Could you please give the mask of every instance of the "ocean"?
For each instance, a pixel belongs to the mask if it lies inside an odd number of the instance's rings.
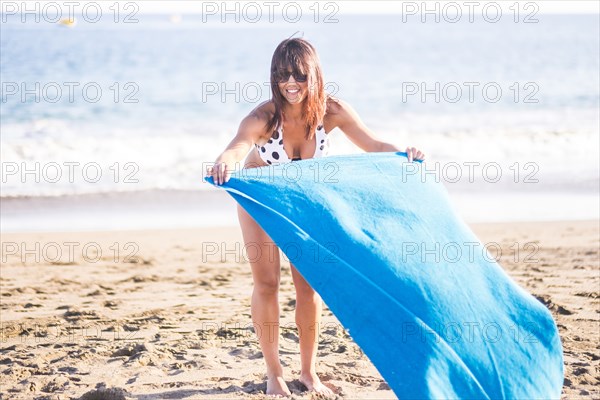
[[[23,21],[17,16],[2,16],[0,73],[1,91],[0,115],[2,182],[2,230],[114,229],[236,224],[235,206],[225,195],[202,181],[205,165],[215,160],[234,136],[241,119],[271,95],[268,83],[271,54],[280,41],[293,35],[311,40],[320,55],[328,92],[348,102],[377,136],[403,148],[410,145],[424,150],[431,173],[444,183],[469,221],[598,218],[600,99],[600,33],[598,15],[536,15],[537,22],[515,22],[511,16],[492,23],[483,19],[424,23],[397,15],[336,15],[334,23],[307,17],[294,23],[282,19],[225,23],[199,15],[137,15],[135,23],[115,23],[109,18],[93,24],[79,18],[73,28],[45,21]],[[331,134],[332,155],[360,152],[337,128]]]

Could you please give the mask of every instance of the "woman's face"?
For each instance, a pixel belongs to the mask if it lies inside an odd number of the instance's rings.
[[[308,96],[308,81],[307,76],[296,71],[292,71],[291,67],[287,69],[279,71],[275,76],[278,82],[279,89],[283,97],[291,104],[297,104],[302,102]]]

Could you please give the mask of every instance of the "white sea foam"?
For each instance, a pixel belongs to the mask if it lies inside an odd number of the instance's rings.
[[[134,131],[127,128],[87,126],[58,120],[37,120],[32,123],[4,125],[0,156],[2,160],[2,197],[38,196],[152,190],[201,190],[209,188],[202,180],[206,164],[213,162],[233,137],[237,122],[213,126],[200,134],[187,132],[174,124],[169,134],[146,131]],[[505,177],[522,181],[527,177],[537,179],[536,185],[521,185],[516,189],[565,188],[587,190],[597,188],[599,149],[598,136],[594,129],[594,113],[568,111],[564,116],[554,113],[527,115],[511,113],[504,116],[495,114],[475,117],[455,115],[422,115],[408,114],[400,116],[395,124],[379,122],[373,129],[380,138],[401,147],[414,146],[426,151],[428,168],[433,172],[437,167],[443,183],[455,183],[456,165],[464,176],[460,183],[471,189],[489,189],[492,182],[497,190],[501,184],[482,175],[487,164],[498,163]],[[331,132],[331,155],[361,152],[337,129]],[[505,186],[504,190],[515,190],[514,186]],[[553,118],[563,122],[554,123]]]

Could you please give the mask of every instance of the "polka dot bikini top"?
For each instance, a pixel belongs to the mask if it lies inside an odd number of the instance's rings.
[[[268,142],[263,145],[255,144],[256,149],[259,155],[267,164],[284,163],[300,160],[300,157],[290,159],[285,150],[283,144],[283,128],[275,130]],[[313,158],[325,157],[328,153],[329,147],[329,141],[328,136],[325,132],[323,125],[320,125],[315,132],[316,142],[315,152]]]

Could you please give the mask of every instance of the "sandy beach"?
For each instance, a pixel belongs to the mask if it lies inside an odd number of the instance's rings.
[[[349,333],[353,334],[378,364],[397,394],[416,397],[468,396],[463,390],[485,390],[489,397],[560,396],[557,330],[564,349],[564,383],[560,400],[600,399],[600,57],[600,1],[401,2],[349,1],[333,2],[221,2],[156,0],[116,2],[1,1],[0,215],[0,400],[266,399],[266,365],[258,340],[274,331],[252,324],[251,303],[253,284],[250,260],[258,248],[244,246],[233,185],[225,191],[204,180],[207,169],[220,161],[239,175],[241,187],[281,201],[281,209],[295,213],[291,226],[316,221],[328,242],[317,241],[315,256],[325,247],[360,238],[359,252],[344,246],[344,269],[325,268],[326,256],[309,279],[322,293],[351,330],[346,331],[325,303],[319,333],[317,374],[339,399],[396,399],[396,395]],[[295,323],[296,300],[289,260],[281,256],[279,344],[285,379],[294,399],[320,399],[300,382],[299,333]],[[305,161],[327,155],[323,164],[280,170],[286,182],[310,183],[311,196],[278,184],[267,194],[243,166],[275,164],[299,157]],[[426,163],[402,170],[402,183],[428,181],[422,197],[394,184],[399,171],[388,169],[387,154],[406,151]],[[494,265],[466,268],[462,256],[448,261],[456,252],[488,250],[514,282],[537,299],[521,297]],[[475,233],[486,248],[458,242],[452,212],[428,213],[447,204]],[[446,258],[447,263],[399,261],[394,251]],[[345,162],[368,151],[374,157],[368,174]],[[370,216],[402,210],[401,240],[394,224]],[[498,326],[503,342],[470,336]],[[423,249],[439,236],[458,247]],[[337,174],[351,178],[332,188],[312,184],[337,182]],[[517,347],[530,338],[539,341],[520,354]],[[380,258],[399,263],[382,272]],[[297,205],[318,199],[313,212]],[[550,311],[558,327],[553,329],[543,307]],[[381,258],[368,257],[371,249],[380,250]],[[429,222],[419,229],[421,212]],[[360,309],[352,300],[372,306]],[[521,372],[534,362],[530,375]]]
[[[265,390],[263,359],[251,325],[250,304],[252,281],[249,264],[246,260],[239,227],[228,228],[66,233],[11,233],[2,235],[0,376],[2,381],[0,399],[74,399],[88,393],[84,398],[203,399],[262,398]],[[499,243],[501,250],[499,262],[514,280],[546,305],[557,322],[564,348],[565,366],[564,399],[600,398],[599,221],[562,222],[499,223],[470,225],[483,243]],[[352,341],[334,316],[325,307],[320,339],[318,372],[325,383],[336,391],[341,399],[391,399],[396,397],[367,358]],[[299,374],[298,338],[294,326],[294,291],[288,262],[283,260],[280,299],[282,333],[280,344],[286,380],[295,398],[312,398],[297,378]],[[96,389],[105,396],[91,396]]]

